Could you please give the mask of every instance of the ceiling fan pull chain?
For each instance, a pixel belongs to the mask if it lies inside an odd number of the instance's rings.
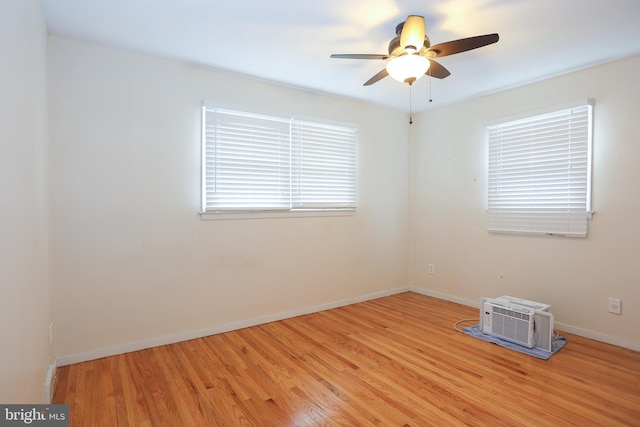
[[[432,70],[429,70],[429,100],[428,100],[431,104],[432,100],[432,80],[430,72]]]
[[[410,89],[410,112],[409,123],[410,125],[413,124],[412,113],[412,85],[409,85]]]

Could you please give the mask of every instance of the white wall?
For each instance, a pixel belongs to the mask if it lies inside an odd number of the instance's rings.
[[[263,83],[212,71],[140,56],[52,37],[50,41],[52,194],[52,275],[57,333],[56,354],[65,363],[106,354],[143,343],[160,343],[159,338],[202,330],[209,331],[232,324],[387,292],[408,286],[408,128],[405,115],[366,104]],[[203,98],[267,112],[290,113],[359,124],[358,213],[350,217],[202,221],[199,216],[199,105]]]
[[[38,0],[0,0],[0,104],[0,255],[0,390],[0,403],[40,403],[44,401],[43,388],[47,366],[53,361],[53,352],[49,345],[48,325],[52,317],[50,288],[48,278],[48,232],[47,139],[47,33],[41,8]]]
[[[640,208],[640,193],[637,187],[640,182],[640,131],[638,125],[640,90],[640,56],[623,60],[421,114],[416,120],[416,137],[412,144],[413,163],[411,228],[412,244],[411,282],[419,290],[449,299],[478,302],[482,296],[496,297],[505,294],[550,303],[557,322],[568,331],[634,348],[640,349],[640,276],[638,268],[640,257],[640,224],[637,219]],[[587,98],[595,98],[594,136],[593,205],[595,212],[587,238],[531,237],[491,234],[486,231],[486,124],[489,120]],[[607,297],[622,298],[622,316],[616,316],[607,312]],[[435,274],[427,274],[428,263],[435,264]]]

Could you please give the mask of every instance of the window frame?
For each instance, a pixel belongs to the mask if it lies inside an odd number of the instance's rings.
[[[224,106],[206,100],[201,107],[201,168],[200,215],[202,220],[223,219],[244,219],[298,217],[349,216],[355,214],[357,207],[357,167],[358,127],[351,123],[339,122],[299,116],[291,116],[267,114],[231,107]],[[207,180],[207,160],[209,159],[207,149],[211,144],[207,135],[207,114],[219,112],[247,118],[253,117],[288,124],[289,154],[281,159],[289,162],[288,171],[288,207],[243,207],[217,208],[209,204],[207,198],[208,187]],[[312,206],[296,206],[296,201],[301,199],[294,194],[294,188],[302,187],[295,184],[293,161],[294,151],[294,145],[301,143],[295,140],[294,127],[301,125],[310,125],[352,135],[345,139],[347,146],[348,166],[344,174],[350,181],[347,191],[348,202],[343,206],[324,206],[316,204]],[[335,190],[330,183],[329,188]]]
[[[589,230],[589,221],[592,217],[592,172],[594,99],[587,99],[531,112],[490,121],[487,125],[488,156],[487,163],[487,205],[488,221],[487,230],[492,233],[563,236],[568,237],[587,237]],[[526,187],[510,177],[516,169],[525,169],[522,164],[532,171],[536,169],[531,159],[525,160],[523,155],[519,157],[520,164],[508,163],[514,169],[506,172],[508,188],[503,197],[499,195],[501,184],[496,177],[500,173],[496,169],[501,161],[496,157],[504,153],[492,152],[499,136],[494,141],[492,131],[501,126],[506,128],[519,126],[531,138],[529,146],[544,144],[542,148],[530,148],[528,153],[542,156],[542,163],[547,163],[545,171],[554,175],[553,181],[535,172],[517,174],[519,178],[528,178],[531,183]],[[569,118],[558,121],[570,129],[563,137],[563,147],[579,146],[582,151],[575,172],[571,164],[574,155],[567,152],[564,166],[567,170],[561,174],[567,183],[562,194],[567,200],[563,202],[556,202],[563,199],[551,195],[559,186],[560,181],[555,177],[556,171],[550,164],[558,165],[556,158],[548,153],[556,137],[532,135],[531,129],[525,131],[526,125],[537,122],[536,132],[551,132],[548,123],[563,115]],[[581,124],[579,138],[574,138],[572,125],[576,122],[572,115],[577,110],[586,110],[586,119]],[[572,207],[574,194],[579,194],[580,209],[584,208],[584,217]],[[516,156],[514,146],[506,150],[509,156]],[[523,139],[519,139],[520,148],[525,144]],[[580,178],[579,185],[575,185],[575,177]],[[579,167],[585,167],[584,173],[579,173]],[[573,187],[585,189],[574,192]],[[566,212],[559,215],[560,207]],[[566,224],[559,225],[562,217]],[[573,143],[580,140],[580,145]],[[546,180],[550,183],[542,185]]]

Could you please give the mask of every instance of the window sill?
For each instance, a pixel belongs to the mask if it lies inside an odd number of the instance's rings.
[[[259,211],[251,212],[247,211],[237,212],[201,212],[200,215],[202,221],[215,220],[231,220],[254,219],[281,218],[321,217],[333,217],[352,216],[356,214],[356,209],[324,209],[322,210],[304,210],[282,211]]]

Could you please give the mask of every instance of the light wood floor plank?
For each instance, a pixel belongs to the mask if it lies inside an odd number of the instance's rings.
[[[452,327],[458,319],[479,317],[475,309],[413,293],[406,293],[185,342],[58,368],[54,403],[70,403],[71,426],[293,426],[617,426],[640,426],[640,353],[567,334],[568,344],[549,360],[541,360],[467,336]]]

